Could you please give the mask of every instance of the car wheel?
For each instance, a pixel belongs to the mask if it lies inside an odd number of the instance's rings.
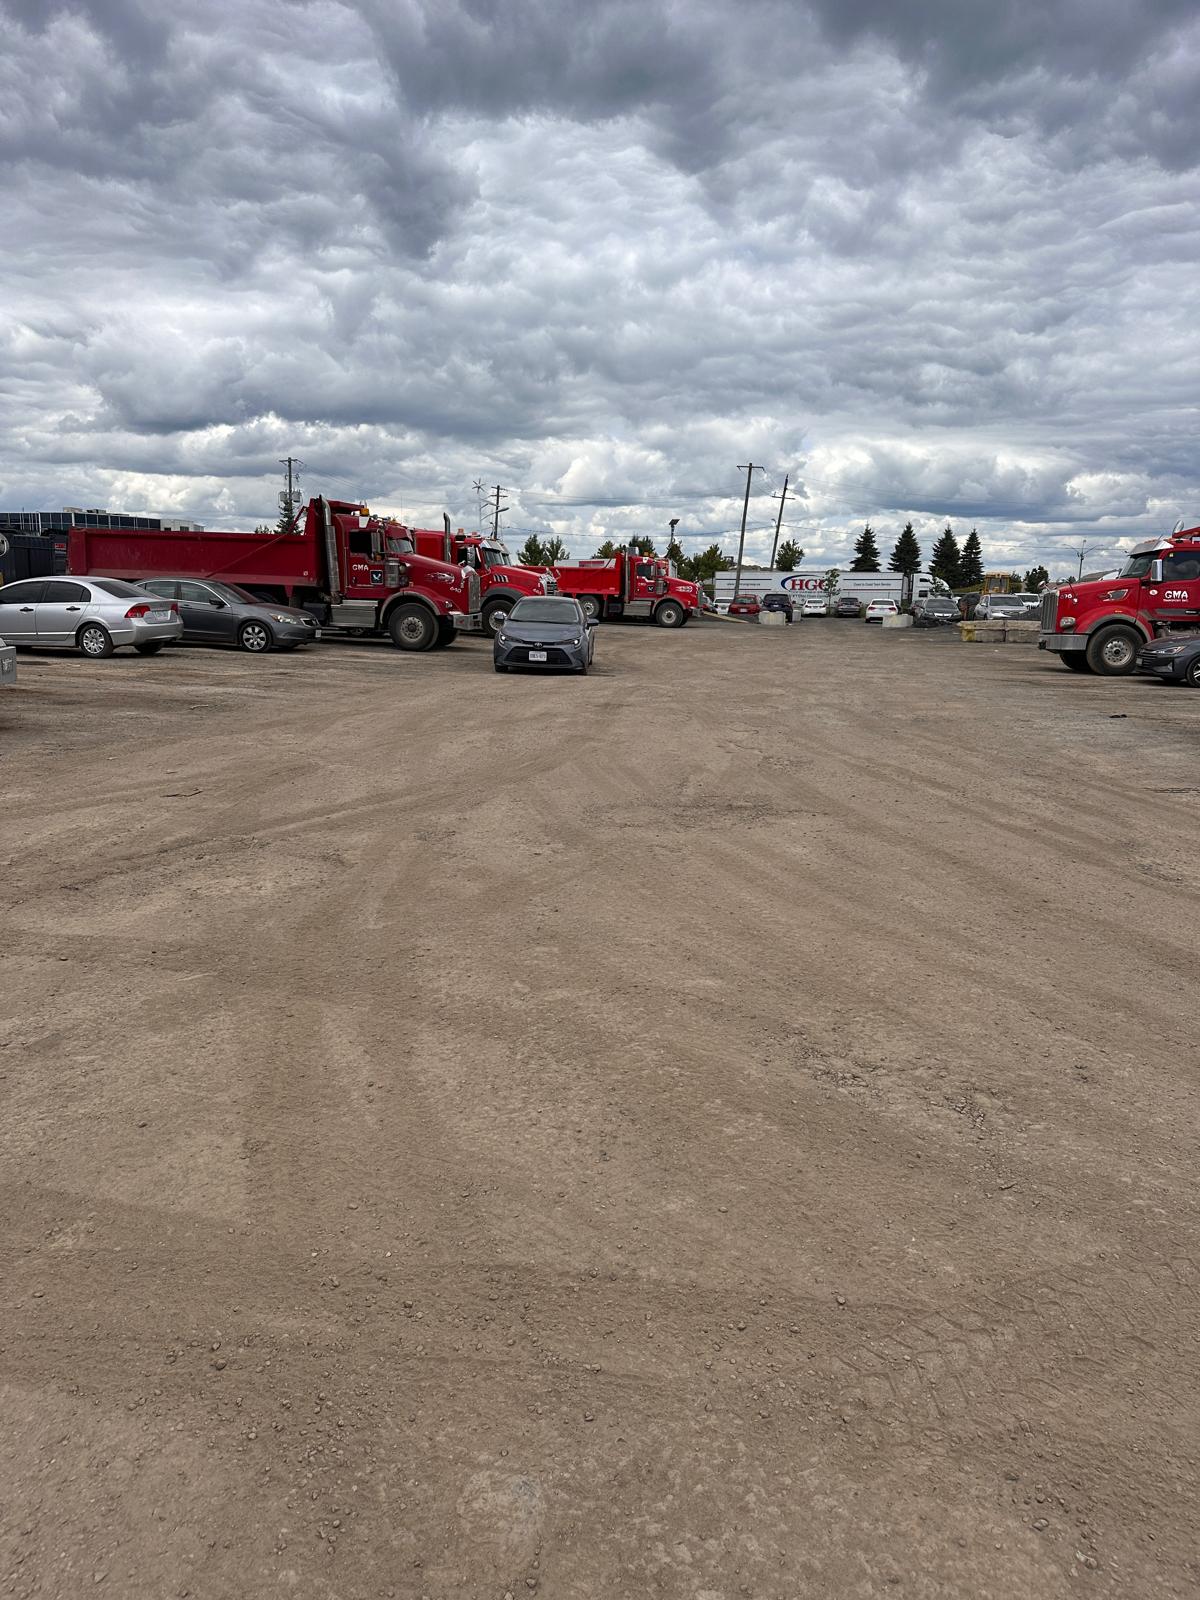
[[[1196,656],[1188,665],[1183,676],[1183,680],[1189,687],[1200,688],[1200,656]]]
[[[1133,628],[1125,625],[1117,625],[1100,630],[1090,638],[1085,653],[1088,664],[1092,671],[1100,675],[1128,675],[1135,670],[1142,641],[1140,634]]]
[[[77,636],[77,644],[82,653],[94,659],[106,658],[112,655],[115,647],[110,635],[100,623],[90,622],[81,627]]]
[[[685,620],[685,613],[682,606],[674,601],[668,600],[659,605],[654,615],[654,619],[657,624],[665,628],[677,628],[682,626]]]
[[[437,638],[437,621],[431,612],[418,604],[401,605],[391,613],[388,620],[388,629],[394,645],[402,651],[423,651],[432,648]]]
[[[1084,652],[1066,652],[1061,655],[1060,659],[1065,667],[1076,673],[1091,673],[1091,668]]]
[[[163,647],[163,642],[159,641],[139,643],[134,646],[136,652],[141,655],[146,656],[153,656],[159,653]]]
[[[272,642],[272,636],[269,628],[263,623],[253,619],[242,624],[238,631],[237,640],[239,648],[250,653],[262,653],[268,650]]]
[[[600,620],[602,616],[602,604],[599,597],[591,595],[579,596],[579,603],[588,619]]]

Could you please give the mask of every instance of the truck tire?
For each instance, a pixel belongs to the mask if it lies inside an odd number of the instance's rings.
[[[1120,624],[1098,629],[1089,639],[1085,654],[1088,666],[1096,674],[1109,676],[1128,675],[1135,670],[1140,649],[1143,642],[1141,635],[1131,626]]]
[[[482,607],[483,628],[485,637],[493,638],[502,628],[513,602],[508,597],[492,601]]]
[[[438,632],[437,620],[431,611],[418,604],[400,605],[389,614],[387,625],[393,644],[399,649],[409,651],[423,651],[431,649],[436,643]]]
[[[591,595],[578,596],[578,602],[588,619],[601,620],[603,615],[603,607],[600,597]]]
[[[444,649],[452,643],[457,635],[457,630],[448,617],[438,617],[437,622],[437,636],[432,649]]]
[[[686,620],[686,613],[682,605],[673,600],[666,600],[659,605],[654,614],[654,620],[659,626],[667,628],[678,628],[683,626]]]
[[[1085,652],[1065,652],[1059,657],[1064,666],[1077,673],[1091,673],[1091,668],[1087,660]]]

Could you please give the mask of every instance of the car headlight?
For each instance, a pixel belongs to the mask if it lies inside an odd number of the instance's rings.
[[[269,613],[270,619],[282,625],[295,625],[301,620],[293,616],[281,613]]]
[[[1169,645],[1156,645],[1151,648],[1151,653],[1157,656],[1175,656],[1181,653],[1189,647],[1186,643],[1178,643]]]
[[[501,631],[496,635],[496,639],[499,644],[506,646],[511,645],[513,640]]]

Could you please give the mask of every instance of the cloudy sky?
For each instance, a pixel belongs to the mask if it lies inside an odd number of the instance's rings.
[[[300,456],[304,491],[364,497],[415,522],[477,523],[475,481],[505,486],[509,539],[557,530],[579,556],[610,534],[664,531],[676,515],[688,548],[736,538],[745,462],[756,462],[750,550],[768,550],[777,493],[792,474],[784,526],[818,562],[841,559],[866,518],[887,550],[908,517],[926,542],[944,522],[979,527],[990,565],[1076,565],[1065,552],[1085,542],[1107,549],[1200,513],[1196,407],[1200,349],[1200,12],[1188,0],[305,0],[0,0],[0,149],[4,222],[0,269],[0,509],[98,505],[238,526],[274,517],[280,456]]]

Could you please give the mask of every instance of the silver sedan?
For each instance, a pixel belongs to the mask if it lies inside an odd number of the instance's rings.
[[[175,605],[125,581],[106,577],[23,579],[0,587],[0,635],[17,648],[76,648],[91,658],[108,657],[120,646],[132,646],[139,654],[152,655],[182,636],[183,626]]]

